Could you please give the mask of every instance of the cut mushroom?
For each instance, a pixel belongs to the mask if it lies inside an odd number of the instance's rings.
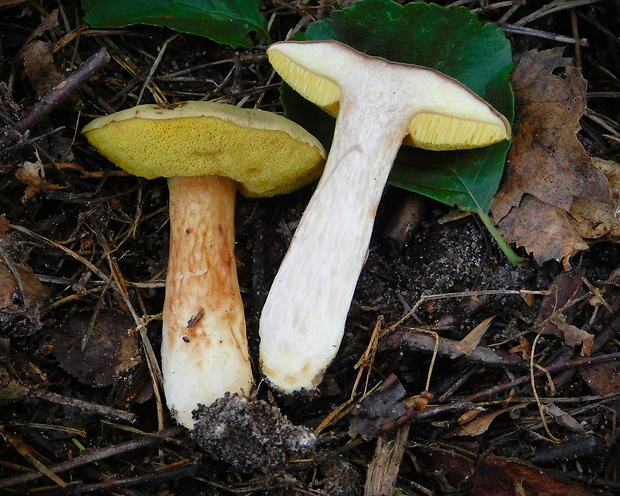
[[[429,68],[392,62],[381,58],[368,56],[336,41],[280,42],[270,46],[267,53],[274,68],[298,93],[338,117],[332,144],[323,175],[305,211],[267,298],[260,321],[260,359],[263,373],[274,386],[284,392],[316,388],[337,352],[344,333],[345,322],[360,272],[365,261],[377,208],[393,162],[403,139],[418,147],[434,150],[477,148],[510,139],[510,125],[502,115],[456,80]]]
[[[234,215],[236,190],[250,197],[270,196],[289,192],[318,178],[325,156],[325,151],[316,139],[296,124],[276,114],[209,102],[186,102],[169,107],[143,105],[94,120],[82,130],[90,142],[107,158],[130,173],[148,178],[167,176],[170,196],[170,246],[163,317],[162,368],[166,401],[177,421],[189,428],[193,427],[192,411],[200,404],[209,405],[229,392],[247,396],[253,385],[253,375],[248,353],[243,305],[237,280],[234,250]]]

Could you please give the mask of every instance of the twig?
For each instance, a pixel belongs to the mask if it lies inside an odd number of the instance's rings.
[[[407,424],[400,427],[396,432],[383,434],[378,437],[373,457],[368,466],[364,495],[366,496],[394,494],[395,487],[400,467],[405,451],[410,426]]]
[[[498,27],[509,33],[527,35],[551,40],[563,43],[567,43],[585,47],[589,46],[588,40],[584,38],[575,38],[566,36],[526,27],[515,24],[497,23]]]
[[[169,44],[172,41],[178,37],[179,33],[175,33],[167,39],[166,39],[161,48],[148,73],[142,86],[140,90],[137,98],[136,105],[139,105],[142,99],[145,90],[149,84],[150,84],[154,74],[158,67]]]
[[[38,474],[47,477],[59,486],[63,488],[67,486],[67,483],[51,471],[36,457],[32,453],[32,449],[28,446],[20,439],[10,433],[0,426],[0,433],[4,439],[5,439],[14,447],[17,452],[38,470]]]
[[[403,315],[399,320],[384,330],[383,335],[387,334],[400,326],[404,322],[411,317],[419,320],[415,314],[418,308],[427,301],[455,298],[462,298],[482,296],[503,295],[540,295],[545,296],[551,293],[549,290],[530,290],[492,289],[490,290],[468,291],[422,295],[410,310]]]
[[[562,10],[565,10],[585,5],[588,5],[596,3],[601,0],[554,0],[521,19],[514,24],[523,26],[535,20]]]
[[[536,346],[539,339],[542,335],[543,328],[541,328],[532,343],[532,350],[531,350],[529,363],[530,369],[530,385],[535,400],[538,407],[540,417],[545,431],[550,440],[556,443],[560,443],[562,441],[554,436],[551,432],[548,426],[545,415],[536,386],[535,374],[534,373],[535,363],[534,361],[536,353]],[[548,374],[548,370],[544,370],[544,374]]]
[[[32,109],[11,128],[7,129],[0,138],[0,149],[12,144],[22,138],[25,132],[30,129],[56,108],[59,104],[70,96],[96,72],[106,64],[109,60],[109,56],[104,47],[95,54],[89,58],[63,81],[54,87],[34,105]]]
[[[88,260],[71,250],[62,245],[55,242],[41,235],[22,226],[14,224],[11,224],[11,228],[17,231],[44,242],[49,244],[61,250],[73,258],[87,267],[92,272],[100,278],[103,283],[107,283],[110,279],[102,271]]]
[[[20,294],[22,302],[23,307],[26,308],[28,307],[28,298],[22,281],[21,276],[17,268],[14,264],[10,257],[6,253],[0,243],[0,256],[9,270],[12,274],[17,284]]]
[[[108,418],[114,418],[129,422],[137,422],[138,416],[129,412],[106,406],[88,402],[54,393],[40,389],[35,388],[28,390],[27,395],[30,399],[34,398],[78,409],[87,414],[99,415]]]
[[[445,338],[439,337],[437,343],[434,337],[430,335],[425,331],[412,328],[407,328],[395,332],[390,335],[384,348],[395,349],[402,347],[417,351],[423,351],[433,353],[437,347],[437,354],[443,356],[454,356],[457,341]],[[527,363],[516,354],[511,354],[501,351],[496,351],[486,347],[478,346],[469,355],[463,356],[463,359],[488,366],[527,369]]]
[[[48,470],[52,473],[60,473],[65,471],[74,469],[80,466],[131,451],[149,446],[176,434],[184,429],[180,427],[173,427],[150,436],[130,441],[109,447],[97,449],[90,449],[82,453],[77,457],[67,461],[48,467]],[[2,489],[36,480],[44,475],[36,471],[7,478],[0,480],[0,489]]]
[[[475,403],[489,398],[518,386],[528,383],[531,379],[530,375],[528,374],[503,384],[498,385],[476,393],[459,400],[443,405],[428,408],[421,411],[417,411],[413,408],[408,408],[406,414],[393,421],[387,422],[381,426],[382,432],[389,432],[401,425],[405,423],[419,421],[436,417],[447,414],[475,408]],[[545,370],[539,371],[533,374],[535,378],[569,369],[594,365],[611,361],[620,360],[620,352],[593,357],[588,357],[572,360],[567,362],[563,361],[554,363],[546,367]]]
[[[162,482],[168,480],[174,480],[194,475],[205,470],[204,466],[200,464],[192,464],[179,467],[173,470],[165,471],[159,471],[134,477],[106,481],[97,483],[80,485],[79,490],[80,494],[99,492],[113,493],[115,488],[119,488],[137,485],[143,487],[146,483]]]

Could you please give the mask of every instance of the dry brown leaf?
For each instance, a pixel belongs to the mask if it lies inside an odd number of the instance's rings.
[[[529,360],[531,356],[532,347],[532,343],[526,338],[522,336],[519,339],[519,343],[508,350],[508,353],[512,354],[516,353],[520,354],[524,360]]]
[[[620,392],[620,363],[616,361],[612,361],[585,367],[579,368],[579,373],[594,395],[601,395],[611,394]]]
[[[476,348],[484,335],[490,326],[495,316],[491,316],[484,320],[479,324],[462,339],[457,342],[452,344],[450,347],[452,351],[451,358],[455,358],[462,355],[470,355]]]
[[[612,204],[602,202],[588,198],[575,198],[570,211],[571,216],[570,220],[572,225],[581,237],[587,239],[604,239],[619,242],[620,238],[620,217],[618,213],[620,202],[620,164],[598,158],[593,158],[593,164],[604,173],[609,181]]]
[[[15,57],[15,60],[22,58],[24,54],[28,49],[31,42],[36,39],[41,37],[47,31],[55,28],[59,26],[59,9],[55,9],[45,16],[45,17],[37,27],[31,32],[26,41]]]
[[[581,345],[586,349],[591,349],[595,336],[567,322],[565,315],[560,314],[553,317],[551,321],[562,333],[565,344],[572,347],[574,346]],[[586,353],[582,353],[583,356]]]
[[[527,193],[568,212],[575,196],[583,196],[604,201],[608,198],[608,184],[603,174],[591,164],[591,160],[576,137],[580,127],[579,121],[585,110],[586,83],[569,58],[562,57],[562,48],[557,48],[540,52],[532,50],[519,59],[511,77],[515,98],[517,114],[513,132],[514,137],[504,183],[495,199],[493,212],[496,218],[502,219],[511,208],[519,205],[523,195]]]
[[[60,83],[65,79],[63,75],[59,73],[54,64],[51,45],[41,40],[34,40],[25,47],[23,54],[24,68],[32,86],[36,90],[39,97],[43,96],[48,90]]]
[[[81,349],[82,340],[90,325],[90,314],[82,313],[71,316],[68,322],[64,327],[64,333],[58,333],[54,348],[54,354],[60,365],[64,369],[83,383],[94,386],[107,386],[116,384],[121,377],[141,361],[139,353],[138,335],[135,329],[133,319],[117,310],[110,309],[101,312],[96,321],[89,339],[84,350]]]
[[[350,419],[349,436],[354,437],[361,435],[364,439],[369,439],[375,437],[381,433],[381,428],[383,424],[393,421],[406,413],[405,403],[402,399],[406,395],[406,391],[396,376],[392,374],[371,394],[365,398],[352,409]]]
[[[521,404],[488,413],[484,415],[479,416],[470,422],[455,429],[444,435],[444,437],[463,436],[477,436],[486,432],[492,423],[499,415],[523,408],[528,405]]]
[[[45,170],[44,166],[40,160],[35,162],[24,161],[19,167],[15,174],[16,179],[27,186],[21,202],[25,203],[31,198],[42,191],[63,189],[67,186],[55,185],[47,182],[45,176]]]
[[[419,447],[414,451],[416,458],[421,460],[428,469],[434,473],[441,474],[452,485],[457,486],[467,479],[472,481],[472,485],[468,489],[467,494],[479,496],[504,495],[592,496],[594,494],[610,494],[606,492],[593,493],[593,487],[573,481],[567,476],[557,471],[548,471],[530,464],[494,455],[490,455],[482,460],[471,460],[458,453],[445,449],[435,449],[431,446],[426,449]]]
[[[589,430],[572,416],[561,409],[556,405],[551,403],[543,406],[543,412],[553,417],[556,422],[561,426],[565,427],[576,433],[585,433]]]
[[[560,260],[566,256],[570,256],[580,251],[588,249],[588,245],[572,226],[567,214],[561,210],[526,193],[520,207],[512,209],[509,214],[500,221],[499,226],[501,232],[507,240],[525,248],[528,252],[532,253],[536,261],[541,264],[550,259]]]
[[[590,354],[594,340],[594,335],[587,332],[572,324],[575,311],[574,301],[583,294],[584,270],[580,268],[575,268],[570,271],[558,274],[549,287],[549,292],[543,299],[539,313],[534,322],[534,326],[541,326],[540,333],[548,335],[552,335],[562,339],[567,346],[573,347],[581,345],[581,355],[586,356]]]
[[[0,236],[4,236],[9,229],[10,229],[10,224],[6,218],[4,213],[0,216]]]
[[[576,197],[585,197],[609,204],[609,186],[604,174],[594,166],[575,135],[580,129],[579,121],[585,110],[586,83],[569,59],[562,57],[562,48],[541,51],[530,51],[519,59],[511,79],[515,93],[517,116],[513,130],[513,142],[503,184],[495,197],[492,209],[493,215],[506,239],[524,247],[531,252],[539,263],[552,259],[562,259],[588,247],[565,216]]]
[[[0,312],[16,312],[20,311],[22,305],[28,306],[46,299],[50,293],[49,289],[41,283],[30,267],[23,265],[14,265],[14,269],[20,279],[19,283],[16,279],[15,275],[5,262],[0,261]]]

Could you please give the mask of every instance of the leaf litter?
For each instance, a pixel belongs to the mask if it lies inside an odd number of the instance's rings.
[[[509,242],[515,242],[533,255],[539,264],[552,259],[561,260],[589,247],[571,221],[571,208],[575,199],[583,199],[605,205],[612,203],[609,183],[604,173],[596,167],[575,134],[581,129],[579,121],[586,110],[586,82],[570,59],[562,56],[562,47],[543,51],[533,50],[517,59],[511,78],[515,95],[517,116],[513,128],[513,140],[502,185],[493,200],[492,213],[502,233]]]
[[[581,218],[600,240],[572,260],[585,273],[571,281],[560,278],[564,268],[552,260],[564,257],[567,249],[544,246],[558,234],[544,235],[539,221],[523,239],[542,238],[535,259],[551,259],[542,266],[509,266],[471,217],[439,225],[446,209],[427,201],[416,227],[394,245],[380,235],[404,194],[388,188],[367,264],[352,307],[343,349],[319,390],[308,396],[285,399],[261,386],[257,395],[283,412],[293,424],[312,429],[351,396],[358,360],[366,352],[376,317],[385,317],[386,327],[402,322],[380,339],[368,378],[371,390],[395,373],[405,393],[365,398],[363,408],[376,413],[361,430],[366,439],[348,437],[353,418],[345,415],[326,425],[308,459],[275,456],[277,472],[244,475],[222,461],[218,446],[209,457],[181,429],[172,427],[156,391],[157,370],[105,363],[107,339],[119,339],[96,326],[91,358],[105,367],[89,378],[88,362],[76,360],[71,373],[60,366],[62,350],[53,347],[74,315],[87,315],[69,343],[78,357],[83,330],[96,321],[111,323],[117,333],[135,325],[130,358],[139,333],[141,349],[156,348],[166,255],[166,185],[121,177],[79,141],[78,108],[87,120],[107,109],[133,107],[143,87],[145,100],[175,101],[184,98],[221,99],[230,103],[277,109],[277,93],[261,48],[235,51],[183,35],[170,41],[170,32],[156,28],[135,28],[102,34],[85,31],[68,15],[74,5],[62,2],[61,22],[54,25],[21,4],[8,12],[2,31],[0,70],[9,86],[0,85],[0,110],[16,122],[0,165],[3,248],[13,268],[3,289],[17,309],[0,342],[1,421],[12,442],[2,454],[0,488],[18,491],[129,491],[225,494],[363,494],[363,480],[374,460],[374,435],[388,444],[388,426],[402,434],[404,425],[412,427],[400,442],[406,453],[391,469],[390,489],[405,494],[446,494],[459,490],[482,495],[498,493],[606,494],[617,489],[617,448],[612,425],[618,410],[617,372],[618,288],[613,276],[620,259],[612,234],[594,214],[580,214],[576,207],[590,187],[569,176],[565,203],[537,199],[572,225]],[[274,273],[310,192],[304,190],[293,196],[262,203],[239,201],[238,253],[243,294],[252,307]],[[88,81],[80,83],[79,107],[60,108],[57,96],[67,97],[67,90],[41,95],[23,66],[7,62],[38,36],[50,44],[55,69],[70,85],[92,55],[104,46],[111,58],[84,68]],[[272,12],[271,36],[280,40],[298,23],[327,17],[335,4],[315,6],[286,2]],[[26,289],[32,276],[46,287],[30,304],[40,310],[35,326],[22,311],[18,278]],[[439,353],[429,388],[433,397],[423,410],[406,408],[423,391],[436,341],[426,331],[439,335]],[[576,7],[582,28],[593,19],[618,27],[605,4]],[[534,66],[534,79],[566,79],[570,51],[552,56],[565,71]],[[45,183],[37,182],[37,169],[25,186],[15,177],[24,160],[37,164],[39,151]],[[566,346],[566,330],[595,335],[590,351],[583,357],[581,345]],[[596,90],[618,89],[613,80],[603,83],[596,77],[597,61],[585,57],[583,66]],[[545,415],[551,432],[561,443],[551,451],[531,389],[532,377]],[[543,49],[565,43],[513,37],[513,46]],[[465,427],[482,408],[482,420],[470,427],[475,436],[446,437],[463,422]],[[451,358],[453,344],[467,342],[469,354]],[[576,134],[574,115],[556,147]],[[575,253],[586,248],[581,232],[567,251]],[[491,316],[496,316],[485,333],[468,334]],[[474,5],[481,16],[498,19],[498,11]],[[605,57],[617,57],[617,46],[605,39]],[[591,102],[596,110],[613,118],[612,107]],[[612,164],[618,153],[613,145],[602,147]],[[564,31],[562,17],[549,18],[552,27]],[[74,443],[68,429],[78,429],[86,435]],[[591,30],[591,54],[602,44]],[[105,285],[122,287],[126,302]],[[52,72],[46,48],[39,61]],[[79,487],[49,489],[53,481]],[[244,453],[242,439],[235,447],[235,459]],[[557,328],[552,333],[538,335],[542,326]],[[29,267],[33,275],[20,275],[19,267]],[[596,196],[598,205],[611,205],[606,198]],[[109,381],[107,386],[93,384],[92,378]],[[538,198],[529,190],[518,198]],[[140,314],[129,319],[129,305]],[[253,275],[263,270],[266,283]],[[23,201],[28,185],[34,193]],[[250,337],[256,323],[249,317]],[[34,112],[43,101],[45,113]],[[552,171],[566,173],[558,163]],[[550,29],[543,21],[534,27]]]

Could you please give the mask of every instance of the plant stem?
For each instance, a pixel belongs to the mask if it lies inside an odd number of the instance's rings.
[[[477,208],[476,212],[491,235],[495,240],[502,251],[511,262],[517,265],[522,265],[526,260],[515,253],[512,249],[506,242],[488,215],[479,208]]]

